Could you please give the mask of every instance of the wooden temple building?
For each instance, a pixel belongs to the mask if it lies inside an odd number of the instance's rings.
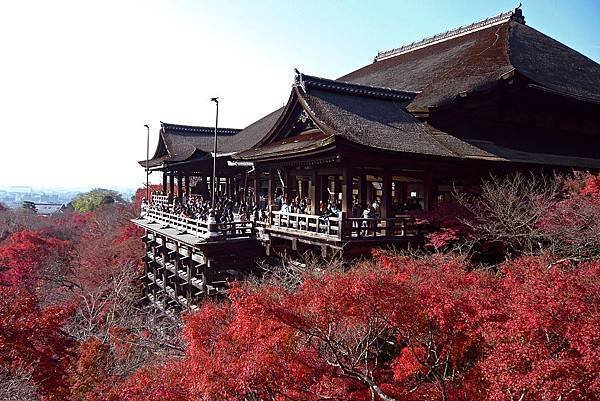
[[[209,195],[214,128],[162,124],[158,148],[149,163],[150,169],[163,172],[163,194],[154,196],[149,206],[135,223],[146,229],[146,276],[149,297],[154,301],[190,308],[198,297],[223,290],[223,283],[245,273],[255,257],[275,251],[301,252],[311,249],[326,255],[336,251],[350,257],[374,246],[419,242],[422,232],[406,211],[416,209],[429,210],[450,199],[451,190],[474,185],[491,173],[501,174],[515,171],[600,170],[600,65],[565,45],[526,25],[521,9],[515,10],[376,55],[373,62],[335,80],[297,73],[286,105],[243,129],[218,129],[217,173],[218,193],[261,211],[259,217],[217,223],[184,217],[153,209],[154,204]],[[302,214],[282,206],[291,199],[306,199]],[[319,209],[333,203],[339,212],[324,218]],[[375,216],[361,213],[368,207],[376,208]]]

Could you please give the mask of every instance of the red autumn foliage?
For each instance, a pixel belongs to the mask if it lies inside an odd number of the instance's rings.
[[[48,400],[63,400],[70,392],[66,380],[66,373],[71,356],[69,350],[72,342],[61,329],[69,313],[67,309],[57,306],[41,308],[35,296],[25,288],[12,286],[0,286],[0,367],[8,370],[19,371],[24,371],[30,374],[33,380],[41,390],[41,395]]]
[[[345,400],[395,399],[400,400],[443,399],[452,400],[480,400],[531,399],[591,400],[598,394],[600,384],[596,370],[599,362],[600,316],[598,305],[600,263],[595,262],[577,266],[560,264],[551,266],[545,257],[524,258],[504,264],[501,275],[480,271],[469,271],[462,260],[440,256],[419,261],[380,253],[377,263],[343,273],[330,274],[321,279],[307,279],[296,292],[288,292],[276,287],[253,288],[235,287],[230,303],[206,303],[198,313],[187,318],[185,334],[188,344],[186,359],[158,368],[160,383],[152,385],[130,380],[107,400],[126,399],[125,394],[182,399],[279,399],[311,400],[322,398]],[[175,380],[170,387],[163,380]]]
[[[13,234],[4,242],[0,246],[0,285],[16,285],[25,280],[31,282],[35,280],[41,268],[48,258],[54,254],[67,252],[69,246],[68,242],[57,239],[41,232],[24,231],[20,231]]]
[[[418,220],[419,224],[426,226],[430,233],[426,235],[426,246],[436,249],[443,249],[449,245],[468,237],[471,233],[471,228],[463,222],[471,216],[469,210],[464,206],[456,202],[447,202],[439,205],[434,209],[430,211],[419,211],[413,213]]]
[[[468,259],[443,253],[415,258],[377,251],[372,261],[363,262],[344,272],[338,271],[302,278],[300,287],[294,290],[274,284],[232,286],[229,300],[203,302],[199,311],[186,317],[184,332],[187,349],[171,359],[139,359],[138,347],[149,347],[153,339],[140,343],[144,330],[132,330],[117,303],[133,298],[127,307],[137,305],[139,290],[122,280],[117,287],[118,272],[139,268],[141,232],[128,221],[136,215],[129,205],[110,205],[88,214],[69,213],[39,222],[39,230],[13,230],[0,245],[0,372],[26,372],[44,399],[109,401],[157,399],[175,401],[208,400],[489,400],[596,400],[600,391],[600,308],[600,262],[596,253],[600,204],[600,176],[588,176],[565,184],[561,193],[538,223],[546,253],[509,259],[489,269],[481,269]],[[472,234],[459,218],[469,213],[448,205],[424,217],[441,231],[428,238],[437,251]],[[41,299],[49,265],[57,261],[72,261],[67,282],[76,283],[58,297]],[[112,295],[125,289],[137,291],[115,300]],[[83,324],[78,332],[72,327]]]

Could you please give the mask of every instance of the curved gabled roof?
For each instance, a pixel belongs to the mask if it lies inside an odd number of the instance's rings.
[[[343,76],[338,79],[365,85],[386,86],[393,88],[421,92],[407,108],[411,111],[423,111],[432,106],[441,106],[454,101],[459,94],[482,91],[491,88],[505,75],[515,71],[539,86],[564,95],[594,102],[600,102],[600,65],[561,43],[524,24],[521,10],[517,9],[469,26],[435,36],[413,44],[379,54],[373,63]]]
[[[235,158],[250,160],[256,160],[279,155],[294,155],[326,147],[339,140],[383,150],[446,157],[462,157],[466,154],[485,156],[488,155],[460,140],[438,130],[418,120],[405,110],[405,106],[413,100],[416,93],[395,90],[388,88],[359,85],[299,74],[286,107],[269,132],[257,146],[252,149],[238,153]],[[306,113],[320,131],[309,135],[305,134],[287,137],[286,132],[302,112]]]
[[[510,162],[591,168],[600,169],[600,160],[594,159],[517,151],[503,147],[488,141],[462,139],[441,131],[419,120],[407,111],[406,106],[419,94],[383,88],[347,83],[299,74],[287,104],[268,133],[258,145],[251,149],[237,153],[233,158],[250,161],[269,160],[310,155],[330,150],[339,143],[352,144],[376,150],[454,159]],[[293,128],[302,117],[304,112],[315,127],[293,135]]]
[[[161,122],[161,128],[159,134],[159,141],[153,157],[148,162],[149,167],[154,167],[162,165],[164,163],[171,163],[184,161],[192,159],[200,159],[211,154],[213,149],[214,133],[214,127],[191,126]],[[218,142],[218,149],[219,153],[230,153],[241,150],[233,144],[233,139],[242,130],[227,128],[217,128]],[[145,166],[147,161],[139,161],[140,165]]]

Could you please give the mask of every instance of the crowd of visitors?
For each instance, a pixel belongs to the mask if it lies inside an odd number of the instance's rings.
[[[189,198],[183,193],[181,200],[169,192],[163,202],[153,202],[151,206],[153,209],[171,213],[176,215],[205,221],[212,215],[218,223],[232,222],[236,219],[243,221],[264,221],[268,220],[266,201],[258,203],[264,207],[247,203],[239,198],[230,196],[216,196],[214,208],[210,196],[195,195]],[[332,200],[320,201],[315,211],[311,198],[297,196],[290,200],[280,195],[275,200],[273,210],[278,210],[283,213],[316,214],[325,222],[332,217],[339,217],[341,212],[339,204]],[[379,197],[365,204],[355,199],[352,208],[350,217],[358,219],[377,219],[381,217],[381,201]],[[401,205],[395,205],[396,212],[404,213],[422,208],[417,198],[410,197]],[[151,196],[165,195],[160,192],[153,192]],[[144,207],[148,207],[147,200],[143,200]]]
[[[180,200],[169,192],[166,201],[160,202],[153,202],[150,207],[154,209],[184,217],[205,221],[212,215],[218,223],[234,222],[234,213],[242,220],[248,220],[250,216],[248,208],[244,202],[229,196],[216,196],[214,208],[212,206],[212,199],[209,197],[206,198],[200,195],[193,196],[188,198],[184,193]],[[145,207],[149,206],[144,198],[143,203]],[[153,196],[158,195],[164,195],[157,191]]]

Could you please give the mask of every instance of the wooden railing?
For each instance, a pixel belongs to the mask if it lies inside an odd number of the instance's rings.
[[[312,215],[295,213],[290,213],[278,211],[271,211],[268,216],[268,220],[267,224],[271,230],[277,230],[304,235],[313,236],[325,237],[332,240],[342,240],[344,216],[341,212],[339,217],[332,216],[328,217],[324,217],[316,215]]]
[[[287,213],[279,211],[271,211],[266,222],[262,224],[271,231],[283,231],[293,234],[324,237],[329,240],[376,239],[415,237],[422,235],[422,227],[418,225],[413,217],[408,215],[389,218],[347,218],[344,213],[340,213],[338,217],[323,217],[315,215],[292,213]]]
[[[151,194],[151,203],[154,204],[161,204],[161,205],[165,204],[169,204],[168,196],[166,195]]]
[[[407,215],[390,218],[349,218],[344,221],[343,238],[348,239],[390,238],[415,237],[422,235],[423,227],[417,224],[414,217]]]
[[[142,215],[148,220],[160,223],[166,227],[178,229],[180,231],[199,236],[206,236],[209,232],[209,226],[207,222],[196,219],[191,219],[183,216],[179,216],[168,212],[164,212],[153,208],[148,208],[143,211]]]
[[[153,222],[161,223],[164,227],[177,229],[181,233],[185,233],[213,240],[254,237],[256,232],[255,227],[261,227],[268,232],[276,232],[308,237],[313,237],[330,241],[376,239],[412,238],[421,236],[424,230],[422,226],[418,225],[413,217],[408,215],[389,218],[349,218],[342,212],[337,216],[326,217],[314,215],[276,211],[269,211],[264,221],[246,221],[238,220],[218,224],[177,215],[147,207],[142,214],[144,218]]]
[[[158,222],[166,228],[173,228],[179,231],[181,234],[185,233],[206,238],[210,240],[216,240],[251,237],[254,237],[254,226],[252,222],[248,221],[236,221],[220,223],[214,223],[202,220],[190,218],[150,208],[143,209],[142,217],[152,222]]]

